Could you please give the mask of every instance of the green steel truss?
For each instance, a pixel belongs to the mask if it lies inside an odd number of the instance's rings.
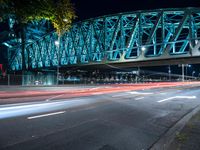
[[[25,54],[26,68],[28,69],[54,67],[58,65],[58,59],[60,66],[75,65],[98,63],[104,63],[142,61],[171,58],[200,56],[200,10],[199,8],[187,8],[183,9],[163,9],[148,11],[140,11],[124,13],[100,17],[79,22],[73,25],[69,32],[66,32],[61,38],[60,46],[56,46],[55,42],[58,38],[55,32],[52,33],[31,44],[26,45]],[[12,59],[11,64],[12,70],[20,70],[22,67],[22,62],[21,49],[19,48],[16,56]]]

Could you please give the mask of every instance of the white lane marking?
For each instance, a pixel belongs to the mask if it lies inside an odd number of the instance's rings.
[[[48,101],[53,99],[56,98],[63,96],[65,94],[61,94],[61,95],[54,96],[47,99],[44,101]]]
[[[166,95],[168,93],[159,93],[162,95]]]
[[[145,98],[143,97],[137,97],[139,98],[135,98],[135,100],[140,100]]]
[[[162,102],[169,101],[175,99],[196,99],[196,96],[176,96],[168,98],[158,101],[157,102],[161,103]]]
[[[145,95],[149,95],[154,93],[144,93],[133,91],[135,92],[128,92],[126,93],[133,94]]]
[[[111,97],[118,97],[130,95],[127,93],[123,93],[121,94],[114,95]]]
[[[26,118],[30,120],[33,119],[40,118],[49,116],[61,114],[65,113],[67,111],[62,111],[58,112],[50,113],[47,114],[39,115],[28,117]]]

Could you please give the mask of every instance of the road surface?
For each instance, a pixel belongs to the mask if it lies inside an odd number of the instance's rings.
[[[180,119],[199,105],[200,105],[200,87],[199,83],[194,85],[186,85],[174,87],[134,90],[124,91],[124,86],[119,86],[119,90],[114,93],[110,92],[105,92],[100,90],[96,91],[99,87],[91,87],[89,94],[84,96],[69,97],[64,94],[51,95],[43,97],[39,97],[41,101],[10,104],[4,104],[0,105],[0,149],[3,150],[83,150],[145,150],[150,148],[155,143]]]

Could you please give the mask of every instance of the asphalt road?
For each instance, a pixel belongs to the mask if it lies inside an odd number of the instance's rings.
[[[28,102],[21,104],[12,104],[0,105],[0,149],[3,150],[143,150],[148,149],[157,141],[180,119],[200,104],[200,86],[186,85],[188,86],[183,86],[167,88],[161,88],[111,93],[104,94],[100,92],[96,92],[88,96],[64,99],[57,96],[51,97],[43,101],[35,102]]]

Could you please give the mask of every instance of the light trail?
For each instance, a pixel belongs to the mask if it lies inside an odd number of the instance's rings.
[[[135,92],[126,92],[132,94],[145,95],[150,95],[155,93],[145,93],[139,92],[133,91]]]
[[[48,101],[62,96],[66,94],[62,94],[60,95],[54,96],[47,99],[44,101]]]
[[[48,102],[44,101],[36,104],[34,103],[32,103],[24,105],[17,105],[15,106],[11,105],[10,108],[7,104],[6,107],[1,107],[0,110],[0,120],[2,119],[16,117],[30,115],[41,113],[53,112],[54,111],[64,110],[66,109],[75,107],[80,106],[86,105],[91,103],[95,103],[96,101],[93,99],[76,99],[72,100],[64,100],[66,101],[60,100]]]
[[[92,95],[101,95],[105,93],[102,92],[94,92],[96,93],[92,93]]]

